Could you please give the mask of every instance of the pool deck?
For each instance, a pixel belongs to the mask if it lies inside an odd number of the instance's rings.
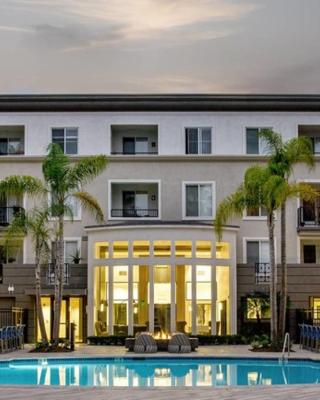
[[[268,400],[272,398],[279,400],[320,400],[320,385],[283,385],[281,386],[221,387],[222,388],[200,387],[172,388],[108,388],[50,387],[46,386],[36,387],[25,387],[1,386],[0,391],[0,399],[13,400],[27,399],[66,400],[73,399],[78,400],[101,399],[116,400],[114,399],[135,400],[149,398],[156,400],[181,400],[185,399],[204,400],[231,400],[235,399],[252,400]],[[135,357],[135,353],[128,353],[123,347],[107,346],[97,346],[79,345],[74,353],[43,354],[29,353],[30,346],[23,350],[0,355],[0,361],[15,358],[62,358],[111,357]],[[231,346],[203,346],[195,353],[191,353],[191,357],[213,357],[274,358],[279,358],[279,353],[252,353],[246,345]],[[289,358],[320,360],[320,354],[298,349],[298,346],[294,346],[294,350]],[[147,355],[153,357],[170,357],[171,355],[166,352]],[[181,356],[190,358],[190,354]]]

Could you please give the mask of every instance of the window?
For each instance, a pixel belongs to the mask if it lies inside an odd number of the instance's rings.
[[[65,262],[68,263],[73,263],[75,262],[74,259],[80,257],[80,253],[79,244],[78,240],[65,240],[65,250],[64,248],[65,254]]]
[[[269,245],[268,241],[264,240],[250,240],[246,242],[246,247],[247,263],[252,265],[258,263],[269,263]]]
[[[211,135],[211,128],[186,128],[185,133],[186,131],[186,154],[212,154]]]
[[[247,300],[246,305],[247,312],[246,313],[246,318],[252,320],[256,320],[258,321],[262,319],[269,319],[270,317],[270,305],[269,298],[266,296],[257,297],[259,296],[255,297],[249,297],[245,300]]]
[[[212,218],[213,214],[213,184],[186,184],[185,189],[185,217],[195,217],[199,218],[203,217],[208,218],[206,217]]]
[[[52,128],[52,143],[58,144],[61,148],[65,154],[78,154],[78,128]]]
[[[266,217],[267,215],[267,210],[263,207],[250,207],[252,208],[247,208],[246,213],[246,218],[257,218]]]
[[[264,144],[264,143],[263,139],[259,137],[259,133],[262,129],[266,129],[264,128],[246,128],[246,154],[266,154],[267,150]]]
[[[68,196],[66,202],[67,209],[65,211],[64,219],[69,219],[80,220],[81,218],[81,207],[80,203],[78,199],[72,196]],[[55,204],[55,195],[51,193],[51,196],[49,193],[49,202],[52,208],[51,211],[51,215],[54,219],[55,218],[59,216],[59,208],[57,204]]]
[[[304,263],[316,263],[316,245],[304,245],[303,248],[303,257]]]

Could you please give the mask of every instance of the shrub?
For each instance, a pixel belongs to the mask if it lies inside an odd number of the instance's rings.
[[[247,344],[247,341],[245,337],[240,335],[225,335],[221,336],[217,335],[188,335],[191,337],[197,337],[199,340],[199,345],[219,345],[230,344],[234,345],[241,344]],[[109,336],[91,336],[87,338],[88,344],[93,345],[102,345],[109,346],[107,345],[118,346],[125,346],[125,338],[133,336],[121,336],[111,335]]]

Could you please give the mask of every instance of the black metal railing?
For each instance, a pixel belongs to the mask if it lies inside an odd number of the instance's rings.
[[[297,220],[298,228],[311,227],[320,227],[320,207],[307,206],[303,206],[298,208],[297,213]]]
[[[17,142],[13,145],[12,145],[5,143],[1,143],[1,139],[0,141],[0,156],[15,155],[24,155],[24,143],[22,142]]]
[[[5,226],[10,224],[14,216],[19,213],[24,211],[24,209],[22,207],[18,206],[13,206],[11,207],[0,207],[0,225]]]
[[[13,308],[1,309],[0,310],[0,327],[7,326],[14,326],[19,325],[23,323],[23,309],[19,307],[11,307]]]
[[[268,263],[255,263],[255,282],[258,284],[262,284],[269,283],[270,281],[270,264]]]
[[[111,217],[136,218],[157,218],[158,216],[158,209],[112,209],[111,212]]]
[[[113,151],[110,153],[113,155],[157,155],[158,153],[158,151],[144,151],[146,152],[134,151],[130,152],[128,151],[124,152],[124,151],[117,152]]]
[[[46,273],[47,283],[49,285],[54,285],[55,281],[55,264],[53,263],[49,263],[48,266],[47,275]],[[69,284],[70,272],[69,264],[65,262],[64,267],[64,284],[67,285]]]

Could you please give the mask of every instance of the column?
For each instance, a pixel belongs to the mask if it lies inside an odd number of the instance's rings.
[[[211,295],[212,299],[211,304],[211,333],[212,335],[216,335],[216,309],[217,295],[217,291],[216,272],[216,265],[212,265],[211,274]]]
[[[196,305],[197,301],[196,296],[196,265],[193,264],[192,267],[192,312],[192,334],[195,335],[197,334],[197,309]]]
[[[149,298],[149,332],[154,333],[154,267],[153,265],[149,265]]]
[[[175,270],[175,265],[173,264],[172,263],[170,267],[171,269],[171,299],[170,314],[171,318],[170,323],[170,329],[171,333],[175,332],[176,330],[176,292],[175,275],[176,271]]]
[[[108,292],[107,290],[108,296],[108,331],[109,335],[113,335],[113,266],[110,265],[108,269],[108,284],[107,282],[108,288]]]
[[[133,265],[128,265],[128,335],[133,335]]]

